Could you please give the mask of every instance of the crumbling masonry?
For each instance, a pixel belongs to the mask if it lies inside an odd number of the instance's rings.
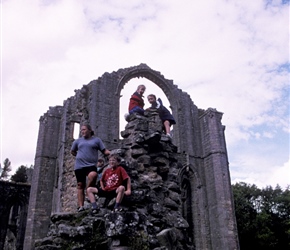
[[[74,160],[70,153],[75,123],[89,122],[95,132],[103,141],[109,150],[120,149],[124,153],[123,158],[127,162],[133,186],[136,192],[142,189],[143,195],[152,199],[150,208],[141,202],[134,211],[128,210],[134,218],[143,218],[144,225],[151,225],[153,229],[143,229],[148,237],[148,249],[177,249],[169,245],[162,235],[176,235],[176,241],[179,245],[179,249],[186,245],[190,249],[239,249],[226,146],[224,132],[225,127],[221,124],[222,114],[214,109],[202,110],[196,107],[188,94],[184,92],[158,72],[153,70],[144,64],[105,74],[76,91],[75,96],[69,98],[65,101],[63,106],[51,107],[40,119],[40,124],[29,205],[28,218],[26,228],[24,249],[29,250],[34,249],[36,242],[48,236],[51,214],[55,222],[57,214],[73,214],[76,210],[76,185],[73,168]],[[123,139],[119,139],[119,100],[121,91],[126,83],[131,79],[140,77],[146,78],[161,88],[168,98],[177,123],[174,127],[174,134],[172,142],[165,139],[156,126],[158,122],[153,113],[154,129],[150,132],[150,114],[147,122],[142,122],[142,118],[136,117],[129,122],[126,128],[122,133]],[[157,150],[159,155],[154,155],[150,142],[134,143],[137,127],[142,130],[146,136],[156,132],[160,133]],[[161,213],[173,214],[180,222],[172,225],[157,214],[158,208]],[[161,207],[155,206],[151,190],[161,203]],[[150,177],[154,176],[154,185],[148,184]],[[163,160],[159,158],[160,154],[164,156]],[[113,236],[107,231],[107,237]],[[143,186],[147,183],[147,191]],[[158,187],[154,186],[157,179]],[[106,218],[110,222],[110,215]]]

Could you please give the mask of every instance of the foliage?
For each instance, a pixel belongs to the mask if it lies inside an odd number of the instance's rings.
[[[27,175],[27,167],[26,167],[23,165],[21,165],[17,170],[14,175],[11,176],[11,181],[17,182],[26,183],[28,178]]]
[[[4,167],[3,165],[3,169],[0,162],[0,173],[1,171],[0,179],[3,180],[7,180],[9,176],[9,174],[8,174],[11,170],[11,163],[8,158],[6,158],[3,163]]]
[[[29,166],[31,167],[29,168],[23,165],[21,165],[16,171],[14,175],[11,176],[10,180],[15,182],[26,183],[31,183],[33,169],[33,165]]]
[[[284,192],[278,184],[274,190],[271,186],[269,186],[263,189],[259,189],[254,185],[250,185],[242,182],[232,185],[234,197],[235,209],[240,245],[240,250],[248,250],[252,249],[259,250],[290,249],[290,186]]]

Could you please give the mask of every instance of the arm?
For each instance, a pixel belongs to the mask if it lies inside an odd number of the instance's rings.
[[[158,100],[156,102],[158,103],[159,107],[164,105],[163,104],[163,103],[161,99],[159,97]]]
[[[76,156],[77,155],[78,147],[77,140],[75,140],[72,145],[71,150],[72,151],[70,151],[73,156]]]
[[[101,152],[105,155],[110,155],[111,152],[107,149],[103,149]]]
[[[104,168],[101,179],[100,180],[100,186],[102,190],[105,190],[105,179],[104,181],[105,174],[105,170]]]
[[[127,182],[126,190],[124,194],[126,195],[130,195],[131,193],[131,181],[130,177],[128,177]]]

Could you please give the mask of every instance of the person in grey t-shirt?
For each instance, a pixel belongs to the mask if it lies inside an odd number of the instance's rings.
[[[105,155],[109,155],[110,151],[106,149],[101,139],[97,137],[93,136],[94,134],[90,125],[86,124],[81,126],[81,133],[82,137],[74,141],[71,148],[71,154],[76,156],[75,165],[75,173],[77,181],[77,187],[78,193],[77,191],[78,205],[78,212],[84,211],[84,200],[85,196],[84,192],[86,185],[86,176],[88,179],[87,187],[94,187],[96,183],[97,173],[97,169],[96,165],[98,161],[98,151],[101,151]]]

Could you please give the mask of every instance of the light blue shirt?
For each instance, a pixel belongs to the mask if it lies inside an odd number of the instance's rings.
[[[86,167],[96,166],[98,159],[98,151],[102,151],[106,148],[105,147],[101,139],[97,137],[91,137],[88,139],[86,139],[82,137],[74,141],[71,148],[71,151],[77,151],[75,165],[75,170],[80,169]]]

